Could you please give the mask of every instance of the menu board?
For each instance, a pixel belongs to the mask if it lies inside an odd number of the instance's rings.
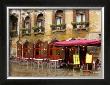
[[[80,64],[80,62],[79,55],[73,55],[73,62],[76,66],[76,64]]]
[[[86,63],[92,63],[92,55],[86,54]]]

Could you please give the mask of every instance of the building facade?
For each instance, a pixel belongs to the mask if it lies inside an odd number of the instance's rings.
[[[71,10],[67,9],[58,9],[54,10],[48,9],[44,10],[36,9],[10,9],[9,12],[9,28],[12,50],[11,50],[12,55],[16,55],[16,43],[19,39],[23,41],[27,40],[31,42],[36,42],[37,40],[46,41],[50,42],[54,39],[56,39],[60,41],[62,40],[66,40],[72,38],[76,38],[93,39],[99,39],[101,34],[101,10],[83,9],[75,9]]]

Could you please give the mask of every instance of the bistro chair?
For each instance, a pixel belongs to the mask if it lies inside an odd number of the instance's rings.
[[[51,54],[50,58],[51,57],[49,61],[49,68],[50,70],[54,69],[56,72],[56,69],[60,67],[59,62],[60,57],[59,59],[60,56],[59,55],[53,56]]]

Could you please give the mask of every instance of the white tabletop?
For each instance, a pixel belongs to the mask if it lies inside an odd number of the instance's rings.
[[[44,59],[36,59],[36,58],[33,60],[39,60],[39,61]]]
[[[59,61],[57,60],[49,60],[52,61]]]

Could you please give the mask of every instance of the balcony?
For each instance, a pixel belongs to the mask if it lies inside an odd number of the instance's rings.
[[[52,28],[52,32],[62,32],[66,31],[66,24],[62,24],[56,25],[57,24],[52,24],[50,27]]]
[[[31,35],[31,29],[29,29],[23,28],[22,30],[21,28],[22,36],[27,36]]]
[[[76,30],[86,30],[87,31],[89,27],[89,22],[72,22],[71,24],[73,25],[73,29]]]
[[[45,32],[45,28],[42,26],[38,27],[33,27],[34,33],[34,35],[40,34],[44,34]]]
[[[10,32],[10,36],[13,37],[17,37],[18,33],[17,35],[17,30],[11,30]]]

